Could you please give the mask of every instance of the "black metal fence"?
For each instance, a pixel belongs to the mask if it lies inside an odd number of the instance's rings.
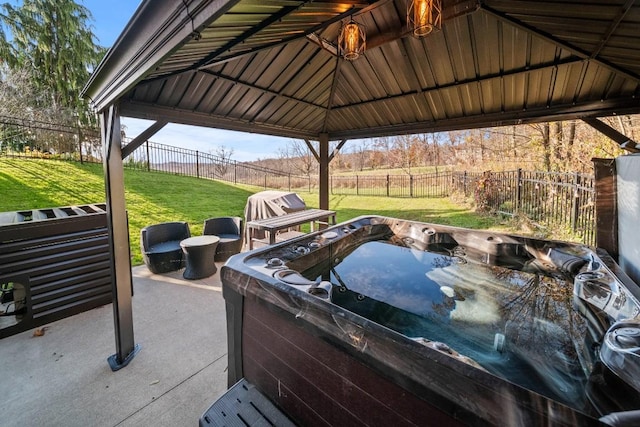
[[[337,195],[364,195],[384,197],[447,197],[457,192],[474,198],[477,206],[481,210],[515,216],[523,216],[538,224],[564,230],[588,244],[595,244],[594,182],[592,176],[573,173],[553,173],[516,170],[518,171],[473,173],[451,171],[416,175],[331,175],[330,180],[330,193]],[[214,179],[272,189],[285,189],[289,191],[312,191],[318,188],[318,176],[300,176],[236,161],[211,154],[147,141],[126,158],[124,163],[126,168],[175,174],[207,179]],[[102,151],[98,130],[64,126],[0,116],[0,156],[42,158],[50,158],[86,162],[102,162]],[[124,145],[130,141],[125,138]]]
[[[312,187],[312,180],[308,177],[299,176],[232,160],[208,153],[161,144],[148,141],[139,147],[129,156],[125,160],[124,164],[126,168],[175,174],[206,179],[216,179],[234,183],[250,185],[264,188],[311,191]]]
[[[168,173],[208,179],[214,179],[266,188],[310,191],[315,187],[312,178],[285,173],[281,171],[235,161],[208,153],[161,144],[147,141],[124,160],[125,168]],[[53,159],[97,163],[102,163],[103,157],[99,130],[68,126],[18,118],[0,116],[0,157]],[[124,147],[130,142],[131,138],[123,138]]]
[[[77,161],[102,162],[102,154],[99,130],[83,128],[79,126],[71,126],[13,117],[0,116],[0,156],[23,158],[41,158]]]
[[[594,177],[590,175],[571,173],[524,171],[520,169],[514,171],[500,172],[468,173],[453,173],[452,189],[462,193],[469,197],[473,195],[479,209],[512,216],[520,215],[538,224],[564,231],[579,238],[583,242],[591,245],[595,244],[595,202]]]
[[[474,173],[464,172],[450,172],[413,175],[348,176],[332,176],[330,180],[330,194],[343,195],[358,195],[425,198],[430,197],[447,197],[458,192],[466,197],[473,197],[478,210],[512,216],[522,216],[537,224],[565,232],[578,238],[586,244],[595,244],[595,224],[594,181],[593,176],[584,174],[525,171],[520,169],[515,171]]]
[[[330,181],[331,194],[346,195],[361,195],[395,197],[445,197],[451,194],[452,171],[443,173],[438,173],[414,175],[379,175],[331,176]]]

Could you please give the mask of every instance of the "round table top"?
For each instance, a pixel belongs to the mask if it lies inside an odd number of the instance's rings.
[[[212,245],[219,242],[219,237],[214,235],[204,235],[198,236],[190,237],[181,241],[180,244],[182,247],[205,246]]]

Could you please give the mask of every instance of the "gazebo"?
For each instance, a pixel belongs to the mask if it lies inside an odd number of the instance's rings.
[[[288,137],[305,140],[320,164],[320,208],[328,209],[328,166],[334,154],[350,139],[577,119],[583,120],[634,153],[637,144],[597,118],[640,112],[640,2],[632,0],[593,1],[463,0],[296,1],[292,0],[143,0],[132,18],[88,82],[83,92],[101,117],[111,250],[114,273],[116,347],[112,368],[124,367],[136,352],[131,309],[131,280],[122,160],[169,122]],[[150,119],[155,123],[124,147],[121,143],[120,116]],[[330,141],[338,142],[330,153]]]

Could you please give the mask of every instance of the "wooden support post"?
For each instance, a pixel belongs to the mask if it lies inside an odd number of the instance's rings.
[[[517,169],[516,178],[515,188],[516,194],[516,199],[515,203],[514,212],[515,215],[519,214],[521,208],[522,200],[522,170],[523,169],[519,168]]]
[[[577,172],[574,173],[573,186],[573,191],[571,209],[571,228],[573,233],[577,232],[580,206],[579,194],[580,194],[579,188],[580,184],[580,176]]]
[[[329,210],[329,142],[327,134],[321,134],[319,140],[319,154],[318,152],[319,160],[319,209]]]
[[[606,250],[616,261],[618,258],[618,236],[617,203],[616,166],[615,159],[599,159],[595,158],[592,161],[594,165],[595,181],[596,246]]]

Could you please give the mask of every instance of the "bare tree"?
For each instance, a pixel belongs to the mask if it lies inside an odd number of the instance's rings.
[[[318,165],[314,155],[306,144],[306,143],[300,140],[290,140],[283,149],[280,150],[279,154],[280,158],[284,163],[281,168],[287,169],[292,173],[296,173],[296,172],[308,177],[316,173]]]
[[[212,154],[213,154],[218,158],[214,165],[214,175],[222,177],[226,175],[234,150],[223,145],[221,145],[216,147]]]
[[[403,169],[406,173],[411,174],[411,169],[419,164],[421,151],[420,142],[412,135],[403,135],[393,138],[391,156],[395,165]]]
[[[531,129],[534,129],[537,133],[536,137],[532,138],[532,142],[540,147],[542,151],[543,157],[543,167],[545,171],[551,171],[551,153],[550,130],[550,123],[540,123],[531,125]]]
[[[372,146],[372,152],[369,159],[370,164],[373,169],[381,167],[388,164],[389,154],[391,147],[391,142],[390,138],[382,137],[374,140]]]
[[[354,167],[357,167],[359,171],[363,171],[367,165],[368,155],[369,150],[370,152],[369,142],[366,140],[361,140],[353,145],[353,153],[355,157]]]

